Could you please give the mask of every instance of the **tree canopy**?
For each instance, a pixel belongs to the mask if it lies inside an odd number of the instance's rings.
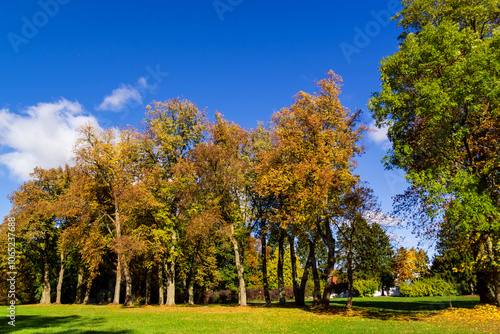
[[[416,228],[421,234],[435,237],[443,227],[456,229],[466,234],[474,255],[481,301],[500,305],[500,287],[498,259],[500,250],[497,246],[500,240],[500,192],[498,186],[500,179],[499,131],[500,127],[500,32],[497,27],[500,17],[499,1],[445,1],[416,0],[403,2],[404,8],[397,16],[400,26],[404,29],[399,50],[383,60],[380,68],[382,88],[370,101],[370,108],[379,126],[385,124],[389,127],[388,136],[393,145],[385,158],[387,168],[402,168],[406,173],[411,188],[396,200],[396,211],[412,213]]]

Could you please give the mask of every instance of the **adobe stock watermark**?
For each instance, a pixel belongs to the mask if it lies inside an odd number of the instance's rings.
[[[391,192],[395,192],[399,189],[400,189],[406,185],[406,180],[404,171],[399,169],[394,169],[396,170],[386,171],[384,172],[384,176],[387,183]]]
[[[344,42],[340,43],[339,46],[348,64],[353,60],[351,59],[352,55],[361,53],[361,50],[369,46],[372,40],[378,36],[381,33],[382,29],[389,25],[393,16],[402,8],[400,0],[390,0],[387,4],[387,9],[383,9],[378,11],[370,10],[370,14],[374,19],[366,23],[363,29],[357,26],[354,27],[355,35],[351,44]]]
[[[39,30],[47,25],[51,18],[53,18],[59,13],[60,5],[64,5],[70,2],[70,0],[39,0],[38,5],[41,9],[33,14],[31,18],[24,16],[21,18],[22,24],[20,34],[13,32],[8,32],[7,37],[15,53],[19,53],[19,46],[22,44],[27,44],[38,34]]]
[[[227,12],[231,12],[244,1],[242,0],[214,0],[212,4],[220,20],[220,21],[224,21],[224,14]]]
[[[16,229],[16,225],[15,218],[7,218],[8,224],[8,236],[7,255],[8,267],[7,278],[8,288],[7,292],[8,308],[7,306],[8,313],[7,317],[9,318],[8,324],[15,327],[16,311],[16,278],[17,274],[16,269],[16,249],[15,251],[16,238],[15,233]]]

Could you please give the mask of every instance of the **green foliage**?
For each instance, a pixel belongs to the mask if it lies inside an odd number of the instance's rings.
[[[372,297],[379,287],[379,282],[373,279],[366,280],[360,279],[355,279],[353,283],[354,291],[355,289],[358,293],[359,297]]]
[[[400,283],[399,290],[402,296],[411,297],[422,297],[445,296],[454,296],[458,294],[458,293],[454,286],[450,283],[438,277],[432,277],[428,278],[421,278],[414,281],[413,283],[409,284],[405,282]]]
[[[384,59],[380,68],[382,84],[382,90],[374,94],[369,104],[378,125],[388,125],[388,136],[393,145],[385,159],[388,168],[398,167],[406,171],[410,187],[405,194],[397,198],[396,211],[405,217],[412,216],[417,232],[434,238],[443,228],[457,230],[467,236],[464,241],[474,258],[474,268],[488,290],[494,291],[499,284],[500,270],[499,261],[500,249],[491,246],[499,243],[500,227],[500,194],[497,187],[500,182],[500,155],[498,150],[500,133],[500,31],[497,26],[500,21],[500,4],[498,0],[447,1],[407,0],[403,2],[404,8],[397,16],[400,25],[405,29],[399,51]],[[492,293],[483,294],[481,300],[500,305],[500,297]]]
[[[274,289],[278,288],[278,277],[277,273],[278,263],[278,250],[277,247],[275,251],[268,260],[268,280],[270,289]],[[283,271],[284,283],[285,287],[293,287],[292,272],[291,263],[290,248],[285,246],[284,256]],[[295,259],[297,260],[298,277],[302,277],[303,269],[301,268],[299,258]]]

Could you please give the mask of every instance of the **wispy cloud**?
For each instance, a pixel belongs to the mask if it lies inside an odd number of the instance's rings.
[[[376,223],[381,226],[390,227],[399,227],[403,225],[403,224],[402,220],[397,218],[393,216],[387,215],[382,212],[378,211],[369,211],[365,212],[364,217],[370,224],[372,223]]]
[[[138,89],[130,85],[121,84],[119,88],[113,90],[111,94],[105,97],[103,101],[96,109],[98,110],[115,111],[115,112],[120,111],[125,108],[128,104],[133,103],[142,104],[142,98],[141,94]],[[147,88],[147,83],[144,78],[140,78],[138,84],[141,87]]]
[[[370,130],[368,133],[368,138],[380,147],[385,150],[389,149],[392,146],[387,136],[388,127],[389,126],[385,125],[380,128],[379,128],[375,125],[375,121],[373,121],[369,126]]]
[[[54,103],[40,103],[34,106],[30,106],[19,114],[6,109],[0,109],[0,145],[2,152],[0,156],[0,164],[5,166],[9,170],[10,176],[22,182],[30,179],[29,174],[33,172],[33,167],[51,168],[71,162],[73,157],[73,149],[78,136],[76,129],[85,124],[89,123],[97,127],[98,123],[94,117],[85,112],[82,105],[77,102],[73,102],[62,99]]]

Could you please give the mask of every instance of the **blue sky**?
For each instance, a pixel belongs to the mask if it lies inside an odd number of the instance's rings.
[[[147,104],[152,101],[181,96],[192,101],[212,115],[217,109],[227,118],[247,128],[252,128],[260,121],[268,121],[274,111],[291,104],[293,95],[300,91],[314,92],[314,79],[322,79],[330,68],[343,77],[342,103],[351,110],[360,109],[364,111],[363,121],[368,125],[373,122],[366,106],[371,93],[379,89],[378,67],[382,58],[396,52],[398,31],[395,24],[387,19],[402,8],[395,0],[343,2],[318,0],[299,1],[200,0],[196,1],[113,1],[42,0],[27,2],[4,2],[0,14],[0,129],[0,212],[5,216],[11,207],[6,196],[18,187],[36,164],[48,169],[71,161],[71,151],[75,138],[75,128],[86,122],[92,122],[102,127],[131,125],[139,127]],[[381,161],[388,143],[383,130],[369,134],[364,140],[366,152],[359,160],[358,174],[375,190],[385,214],[392,210],[392,196],[404,191],[406,185],[401,172],[384,170]],[[414,237],[403,228],[393,232],[406,236],[403,246],[417,245]]]

